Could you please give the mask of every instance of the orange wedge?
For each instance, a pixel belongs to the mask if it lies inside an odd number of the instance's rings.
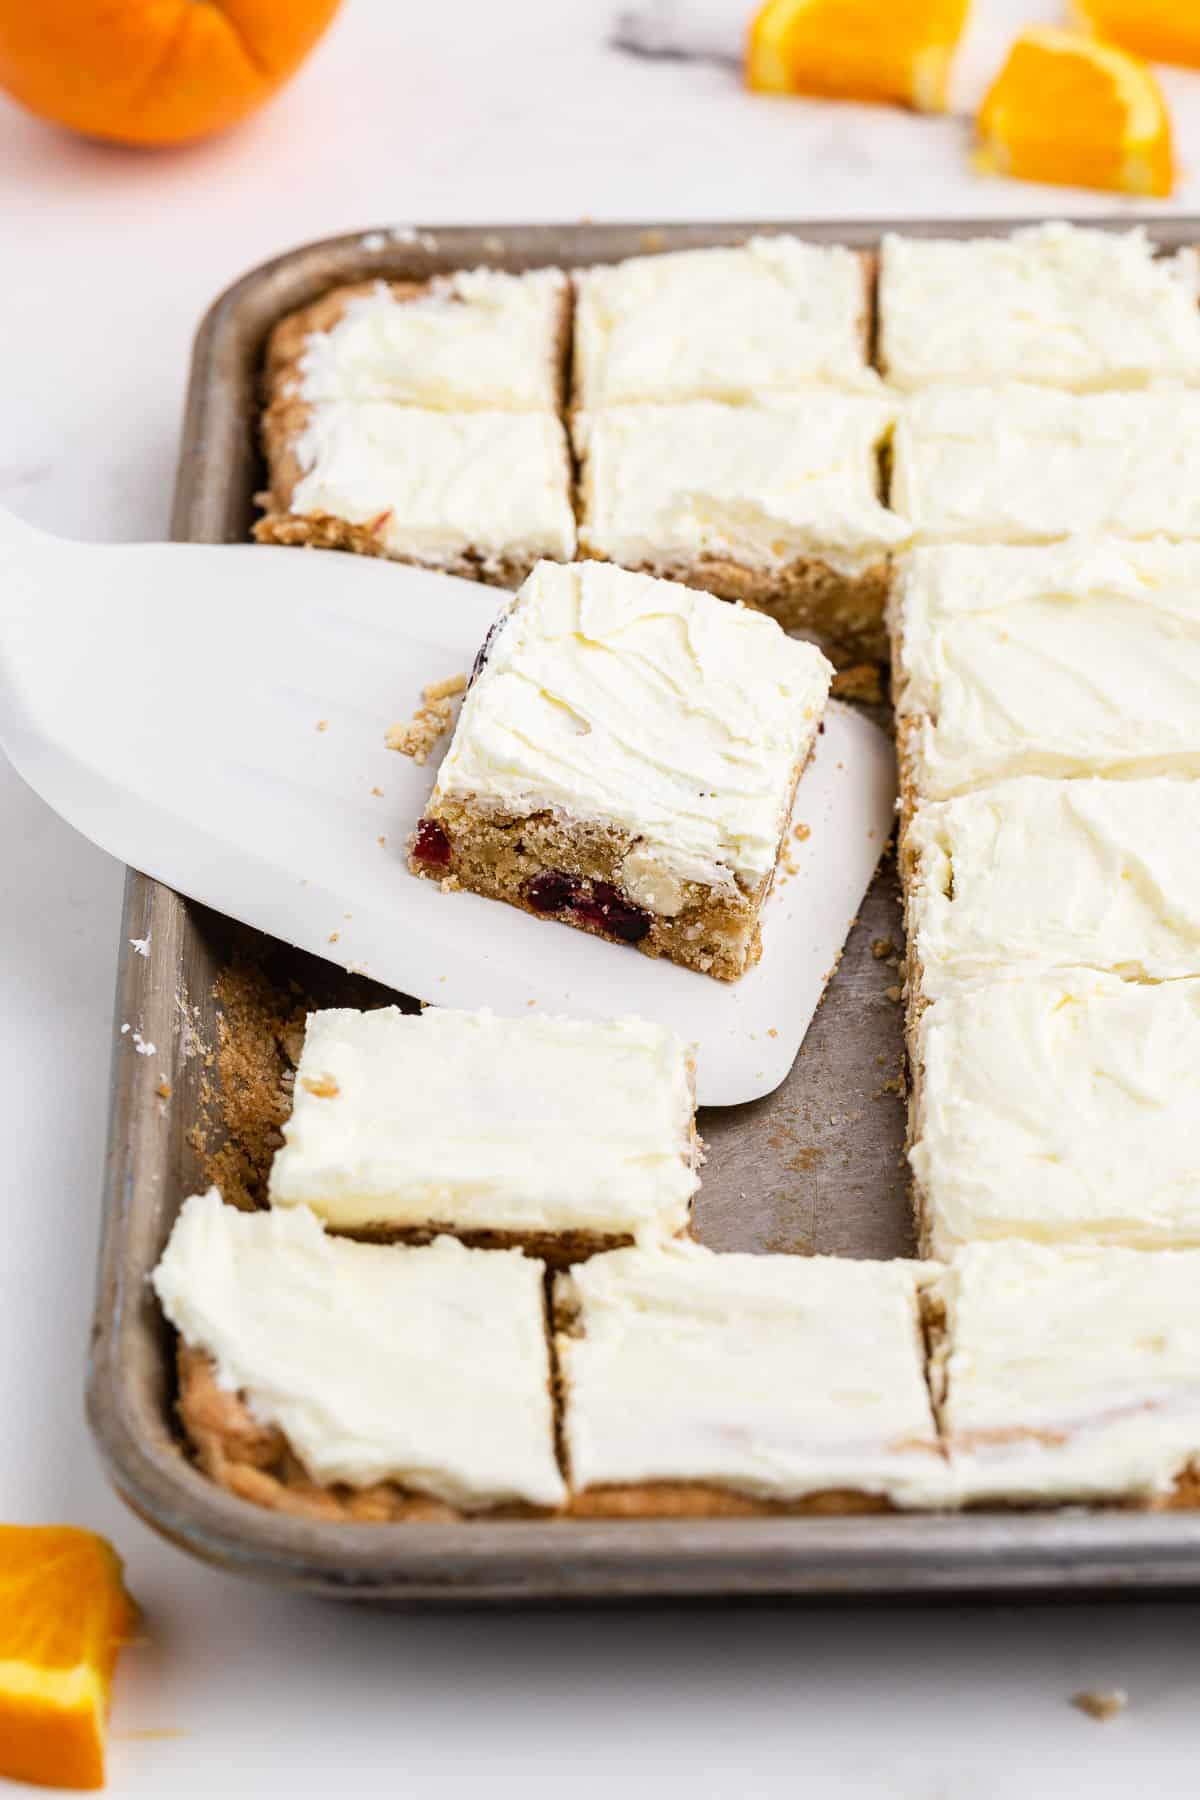
[[[104,1539],[75,1528],[0,1526],[0,1776],[54,1787],[95,1788],[104,1785],[104,1730],[113,1671],[120,1644],[128,1638],[136,1619],[136,1608],[124,1589],[121,1562]]]
[[[1200,9],[1193,0],[1075,0],[1075,14],[1081,28],[1088,29],[1112,44],[1151,60],[1200,67]]]
[[[883,9],[876,0],[767,0],[751,23],[746,56],[746,83],[756,91],[898,103],[926,111],[945,111],[950,64],[965,24],[971,0],[893,0]]]
[[[978,117],[979,147],[976,160],[981,172],[1011,175],[1023,179],[1158,196],[1170,194],[1174,176],[1170,123],[1161,91],[1146,64],[1125,52],[1076,33],[1049,27],[1028,29],[1017,39],[1001,72],[986,95]]]

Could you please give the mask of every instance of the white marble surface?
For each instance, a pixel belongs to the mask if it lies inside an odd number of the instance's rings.
[[[368,1616],[257,1590],[193,1564],[142,1528],[109,1491],[86,1436],[81,1399],[104,1132],[121,871],[59,824],[0,766],[0,1108],[5,1226],[0,1272],[0,1518],[84,1522],[115,1537],[147,1614],[146,1640],[122,1664],[115,1715],[110,1790],[117,1796],[328,1796],[352,1777],[383,1793],[602,1797],[615,1789],[686,1798],[811,1794],[988,1800],[1087,1789],[1094,1797],[1127,1796],[1140,1776],[1194,1787],[1199,1608],[1196,1604],[656,1611],[440,1617]],[[606,48],[607,0],[461,0],[456,8],[352,0],[332,35],[285,97],[242,132],[208,147],[151,157],[70,141],[0,103],[0,212],[5,224],[0,309],[0,501],[32,520],[82,537],[156,537],[165,531],[189,340],[203,307],[240,270],[306,237],[404,221],[1111,211],[1105,198],[979,182],[966,170],[964,121],[749,98],[724,68],[633,60]],[[1182,154],[1200,164],[1200,75],[1170,77]],[[1100,1727],[1067,1706],[1076,1688],[1116,1684],[1130,1691],[1126,1715]],[[982,24],[993,37],[1038,6],[980,0]],[[1189,169],[1174,207],[1200,206],[1200,187]]]

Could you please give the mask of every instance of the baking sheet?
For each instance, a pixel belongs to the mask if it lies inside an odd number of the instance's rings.
[[[1113,1510],[627,1522],[581,1521],[345,1526],[286,1518],[234,1499],[189,1464],[173,1419],[172,1339],[146,1286],[183,1197],[203,1184],[231,1097],[219,1052],[222,1008],[214,989],[236,952],[268,961],[301,1000],[316,986],[322,1004],[367,1004],[370,985],[267,942],[244,938],[230,922],[131,872],[126,891],[114,1032],[114,1075],[104,1219],[88,1396],[91,1423],[117,1489],[146,1520],[189,1551],[236,1572],[329,1594],[385,1601],[579,1600],[695,1596],[1121,1590],[1200,1586],[1200,1514]],[[701,1115],[709,1155],[695,1217],[696,1234],[713,1248],[884,1257],[912,1253],[903,1147],[902,1043],[896,948],[903,942],[893,860],[883,863],[790,1077],[761,1102]],[[761,229],[873,249],[885,227],[878,223],[738,224],[390,228],[308,246],[255,269],[216,301],[196,340],[172,535],[193,542],[244,542],[262,477],[256,441],[261,346],[274,320],[338,283],[376,276],[412,279],[479,263],[507,269],[616,260],[635,253],[734,243]],[[928,237],[1005,233],[1024,221],[918,222],[886,227]],[[1149,220],[1149,234],[1168,250],[1200,239],[1200,219]],[[147,957],[132,951],[130,939],[149,940]]]

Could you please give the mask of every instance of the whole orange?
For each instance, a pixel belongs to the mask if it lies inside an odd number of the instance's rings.
[[[291,76],[329,24],[341,0],[0,0],[0,87],[38,116],[87,135],[134,145],[169,145],[193,140],[227,128],[250,113]]]

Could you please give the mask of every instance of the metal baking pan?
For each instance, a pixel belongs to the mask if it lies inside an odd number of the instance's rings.
[[[559,1601],[770,1595],[1141,1590],[1200,1586],[1200,1514],[1108,1510],[630,1522],[577,1521],[385,1525],[312,1523],[264,1511],[221,1491],[190,1464],[173,1418],[173,1344],[146,1284],[183,1198],[205,1180],[197,1125],[221,1109],[217,977],[233,953],[234,925],[134,872],[126,885],[114,1036],[114,1071],[102,1241],[88,1389],[89,1419],[115,1485],[137,1514],[184,1549],[232,1571],[329,1595],[386,1601]],[[698,1237],[715,1248],[889,1256],[911,1251],[903,1139],[901,1010],[893,998],[899,974],[871,945],[902,938],[893,864],[884,862],[789,1080],[770,1098],[701,1118],[710,1153],[695,1220]],[[211,543],[245,541],[262,473],[255,436],[264,337],[276,319],[335,284],[374,276],[412,278],[480,263],[507,269],[609,261],[648,251],[735,243],[754,231],[774,229],[871,250],[883,224],[722,224],[393,229],[322,242],[279,257],[247,275],[215,302],[196,339],[173,522],[175,539]],[[327,967],[263,939],[250,953],[272,958],[300,995],[319,977],[323,1003],[362,1003],[361,978],[330,979]],[[902,232],[955,237],[1009,231],[1016,222],[897,223]],[[1146,229],[1165,250],[1200,241],[1200,220],[1151,220]],[[133,1048],[133,1031],[157,1048],[151,1057]],[[149,940],[147,957],[131,950],[130,939]]]

